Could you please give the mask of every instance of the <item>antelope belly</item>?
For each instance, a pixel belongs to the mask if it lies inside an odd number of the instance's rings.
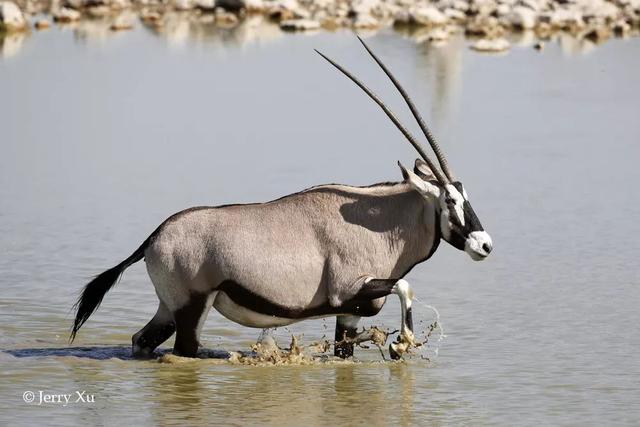
[[[213,306],[219,312],[228,319],[247,327],[264,328],[284,326],[297,322],[302,319],[293,319],[267,315],[250,310],[238,304],[223,292],[219,292],[215,299]]]

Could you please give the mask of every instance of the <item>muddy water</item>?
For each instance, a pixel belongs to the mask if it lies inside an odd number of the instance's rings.
[[[565,39],[548,44],[542,53],[523,45],[500,57],[473,54],[460,39],[441,47],[423,46],[389,31],[369,40],[407,85],[442,142],[496,246],[491,258],[479,264],[446,245],[408,277],[421,301],[439,308],[447,335],[436,358],[383,363],[376,348],[356,350],[359,363],[322,363],[280,366],[245,366],[213,359],[182,363],[129,360],[129,337],[151,318],[157,302],[142,263],[131,268],[85,327],[72,347],[67,345],[71,304],[86,279],[126,257],[167,215],[188,206],[267,200],[322,182],[362,184],[399,179],[396,159],[409,163],[414,155],[377,108],[311,51],[316,46],[349,66],[380,92],[409,121],[401,102],[348,32],[287,36],[271,29],[210,32],[177,25],[159,35],[141,28],[116,36],[97,28],[55,29],[5,44],[0,64],[0,248],[0,424],[79,423],[282,425],[370,424],[565,425],[635,424],[640,420],[639,314],[640,295],[638,262],[640,123],[638,117],[640,46],[639,40],[615,41],[593,50]],[[261,331],[236,326],[212,311],[203,331],[203,343],[214,354],[249,350]],[[294,333],[306,344],[333,335],[333,319],[311,321],[276,331],[278,343],[285,347]],[[364,322],[393,330],[399,326],[399,304],[393,299],[378,317]],[[39,403],[40,394],[72,394],[71,403]],[[414,316],[427,323],[434,319],[430,310],[417,305]],[[93,402],[77,402],[76,390],[93,396]],[[26,391],[35,392],[33,404],[23,402]]]

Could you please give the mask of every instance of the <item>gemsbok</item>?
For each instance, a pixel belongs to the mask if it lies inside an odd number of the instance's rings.
[[[492,241],[476,216],[461,182],[455,179],[440,148],[408,95],[393,75],[361,39],[361,43],[399,91],[413,114],[435,154],[441,170],[431,161],[422,146],[378,97],[354,76],[323,54],[317,52],[355,83],[380,107],[414,147],[421,157],[411,171],[399,163],[403,178],[402,182],[376,184],[364,187],[332,184],[317,186],[264,203],[189,208],[170,216],[124,261],[98,275],[85,286],[75,306],[76,314],[71,333],[71,341],[127,267],[144,258],[149,276],[159,299],[157,311],[149,323],[132,336],[132,350],[135,357],[149,357],[158,346],[176,333],[174,354],[194,358],[198,349],[200,332],[210,309],[214,307],[225,317],[244,326],[259,328],[277,327],[312,318],[337,316],[334,355],[344,358],[353,355],[353,342],[343,337],[354,337],[360,316],[376,316],[390,294],[398,294],[401,304],[401,330],[399,340],[389,346],[391,357],[398,359],[403,352],[400,344],[413,341],[411,306],[412,292],[404,278],[414,266],[432,257],[442,238],[456,248],[467,252],[473,260],[484,260],[492,250]]]

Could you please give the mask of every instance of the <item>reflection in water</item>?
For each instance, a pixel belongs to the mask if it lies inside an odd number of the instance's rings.
[[[168,11],[160,16],[148,11],[140,15],[131,10],[125,10],[115,14],[92,17],[69,23],[59,23],[55,26],[63,32],[72,30],[76,40],[89,42],[98,41],[105,43],[116,37],[125,38],[130,31],[114,31],[112,25],[117,21],[124,21],[134,23],[133,27],[143,27],[150,33],[165,39],[170,47],[180,47],[195,42],[219,49],[230,49],[249,44],[271,42],[287,35],[276,24],[263,15],[250,14],[231,25],[216,21],[214,14],[177,11]],[[459,29],[448,29],[446,39],[433,39],[434,32],[443,32],[427,28],[400,27],[396,30],[385,29],[377,30],[360,30],[360,34],[365,37],[380,33],[395,31],[412,40],[425,52],[424,58],[431,62],[433,56],[441,56],[447,60],[432,60],[441,68],[437,76],[443,86],[438,85],[438,90],[443,92],[435,95],[446,100],[452,89],[460,86],[456,84],[459,75],[461,51],[467,47],[468,41]],[[573,55],[589,53],[597,44],[585,38],[579,38],[567,33],[559,32],[551,35],[545,43],[558,43],[566,54]],[[4,35],[0,34],[0,56],[8,58],[19,53],[30,33],[13,33]],[[509,33],[508,39],[515,46],[522,48],[530,48],[539,41],[533,31]],[[154,19],[147,19],[150,15]],[[303,37],[303,33],[296,36]]]
[[[447,119],[454,116],[453,109],[457,104],[462,86],[461,76],[463,61],[463,52],[465,45],[465,39],[460,35],[450,39],[444,44],[433,45],[428,43],[420,45],[419,50],[420,54],[416,57],[420,65],[418,70],[424,74],[424,79],[429,81],[429,86],[432,90],[429,97],[433,107],[431,116],[435,129],[443,129],[450,128],[453,124],[449,123]]]
[[[232,28],[225,28],[207,19],[207,15],[185,19],[184,14],[179,12],[173,12],[165,15],[163,25],[147,24],[146,27],[153,33],[166,39],[171,46],[182,46],[186,43],[194,41],[205,43],[209,46],[226,49],[259,42],[268,42],[283,36],[282,32],[276,24],[267,22],[262,15],[252,15],[244,19],[236,26]]]
[[[0,33],[0,57],[10,58],[11,57],[17,55],[22,48],[25,41],[29,34],[25,32],[17,32],[19,33],[4,34]]]
[[[415,370],[403,363],[371,364],[340,366],[234,367],[193,363],[184,365],[179,371],[160,366],[152,368],[150,382],[144,386],[146,400],[153,403],[153,417],[156,422],[187,419],[197,425],[203,425],[212,414],[225,414],[225,420],[241,420],[245,423],[261,423],[269,425],[324,425],[328,422],[358,420],[358,424],[381,425],[397,424],[404,425],[415,425]]]

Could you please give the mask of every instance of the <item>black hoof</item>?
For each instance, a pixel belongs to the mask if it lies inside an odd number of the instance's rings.
[[[402,358],[401,354],[397,353],[394,348],[393,343],[389,345],[389,353],[392,360],[399,360]]]
[[[135,359],[142,359],[142,360],[154,358],[155,354],[153,350],[148,348],[141,348],[134,345],[132,349],[132,357]]]
[[[335,346],[334,351],[334,355],[339,358],[346,359],[353,356],[354,352],[354,345],[352,344],[339,344]]]

